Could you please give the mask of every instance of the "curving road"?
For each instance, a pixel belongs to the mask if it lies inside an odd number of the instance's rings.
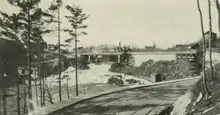
[[[70,106],[62,108],[62,109],[52,112],[47,115],[153,115],[158,114],[158,112],[165,108],[168,105],[172,104],[179,96],[183,94],[198,81],[198,77],[197,79],[192,79],[170,83],[162,84],[154,86],[147,87],[141,87],[130,90],[126,90],[94,98],[85,100],[79,103],[71,104]]]

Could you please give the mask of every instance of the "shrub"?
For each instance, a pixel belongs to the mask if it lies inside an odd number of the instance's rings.
[[[136,83],[140,84],[142,83],[138,80],[130,79],[126,79],[126,83],[127,82],[130,84],[138,84]]]
[[[200,71],[198,70],[192,70],[192,64],[189,62],[184,60],[180,61],[160,61],[156,62],[152,60],[147,60],[149,61],[144,62],[138,67],[123,66],[122,64],[116,63],[111,65],[110,71],[114,72],[118,72],[123,73],[130,75],[137,75],[151,77],[149,76],[153,73],[156,73],[161,74],[164,78],[164,79],[168,80],[182,78],[193,76],[194,74],[198,74],[200,72],[195,73],[195,71]]]
[[[89,64],[86,58],[85,57],[81,57],[79,60],[79,68],[82,69],[89,69],[88,63]]]
[[[108,84],[115,84],[119,86],[125,85],[124,84],[124,82],[121,78],[113,76],[114,77],[109,78],[108,80]]]

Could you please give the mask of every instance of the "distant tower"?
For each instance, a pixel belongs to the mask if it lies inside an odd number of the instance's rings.
[[[153,48],[156,48],[156,45],[154,41],[153,46]]]
[[[121,42],[119,42],[119,47],[121,47]]]

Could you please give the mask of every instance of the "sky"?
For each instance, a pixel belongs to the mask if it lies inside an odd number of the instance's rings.
[[[64,5],[69,4],[69,5],[74,4],[80,6],[89,17],[85,22],[89,27],[85,30],[89,35],[79,37],[80,42],[79,45],[82,46],[86,46],[102,44],[117,45],[120,41],[122,44],[143,47],[147,45],[151,45],[155,42],[157,47],[164,48],[170,47],[176,44],[188,43],[196,41],[201,38],[201,31],[200,20],[196,2],[196,0],[63,0]],[[200,0],[204,19],[205,32],[209,30],[208,13],[208,5],[207,0]],[[213,32],[218,32],[217,25],[217,13],[214,1],[212,4]],[[0,9],[7,12],[13,12],[18,10],[13,8],[7,4],[6,0],[1,0]],[[61,26],[63,28],[70,26],[64,16],[70,14],[65,10],[65,6],[61,10],[62,23]],[[57,43],[57,33],[52,33],[43,37],[48,43]],[[40,6],[46,9],[49,5],[52,0],[42,0]],[[62,42],[69,37],[68,33],[61,32],[61,36]]]

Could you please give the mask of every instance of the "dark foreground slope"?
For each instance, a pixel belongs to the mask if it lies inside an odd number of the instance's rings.
[[[220,64],[219,64],[215,66],[215,72],[214,70],[215,76],[215,78],[208,77],[208,84],[208,88],[211,94],[210,95],[208,99],[206,99],[204,86],[201,78],[200,80],[199,80],[195,86],[191,89],[184,95],[183,95],[178,99],[174,105],[174,108],[172,113],[170,114],[173,115],[204,115],[216,115],[220,113],[220,73],[219,75],[220,69]],[[208,76],[210,70],[208,70],[206,74]]]

